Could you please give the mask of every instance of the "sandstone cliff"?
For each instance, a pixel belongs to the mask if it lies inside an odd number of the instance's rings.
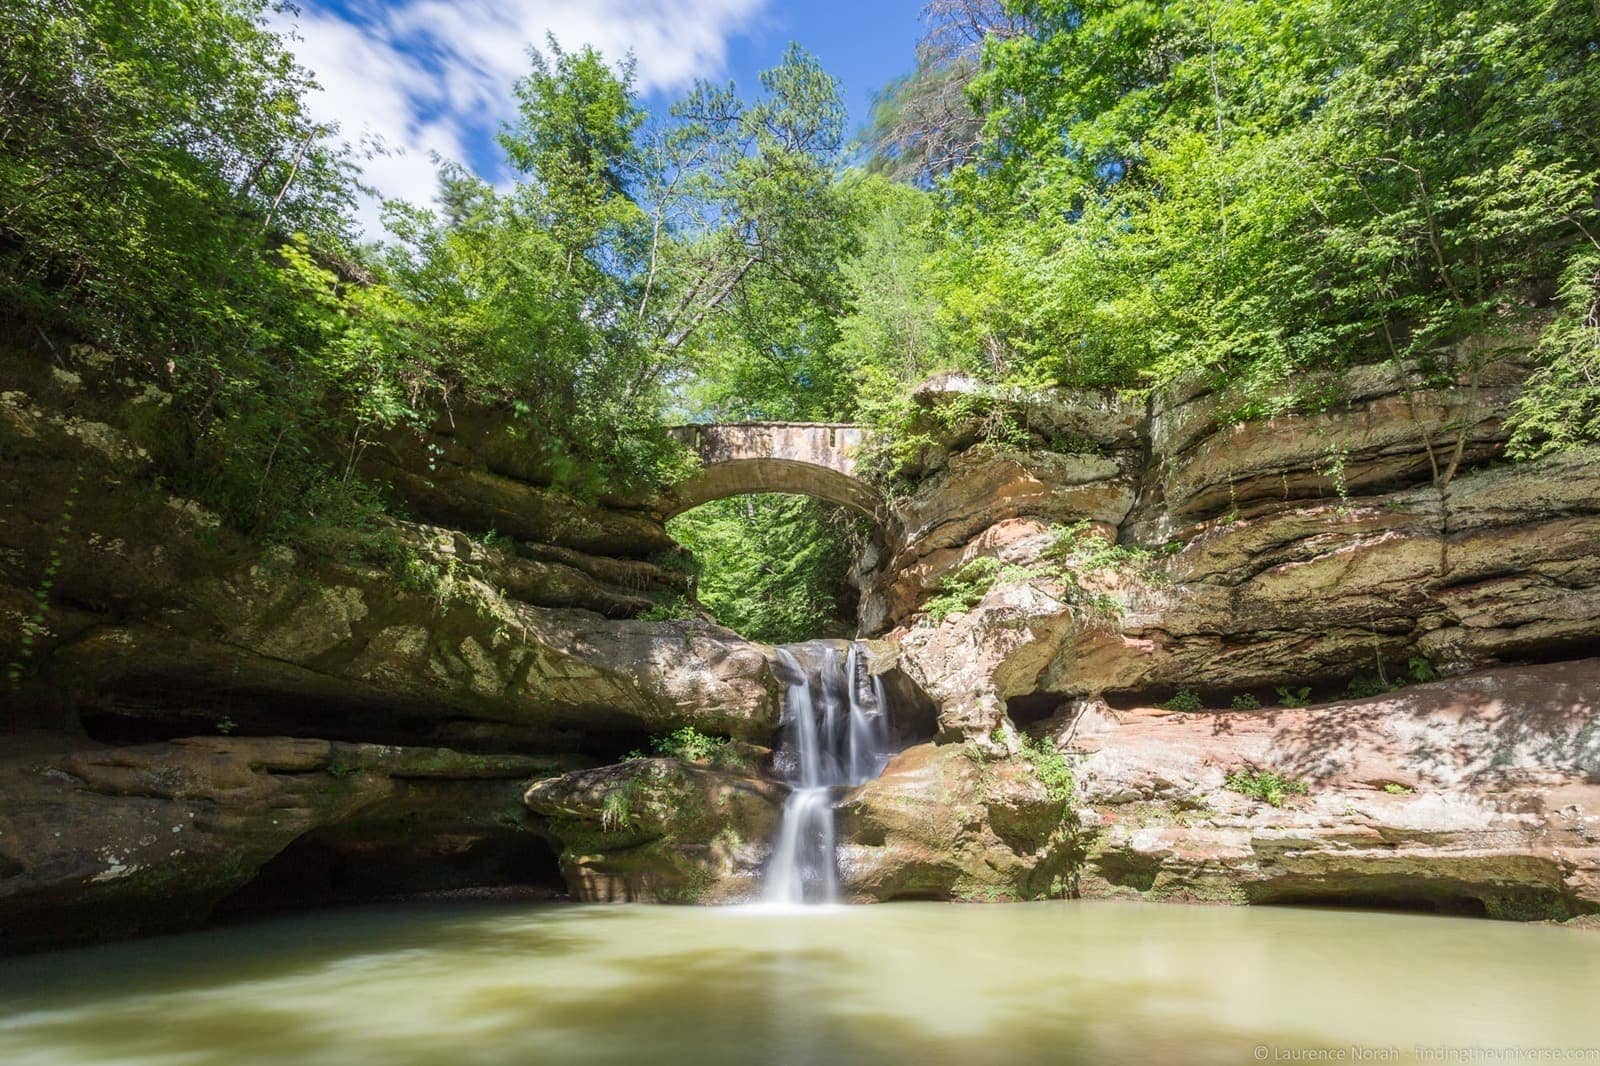
[[[1396,903],[1504,917],[1564,917],[1600,910],[1600,449],[1506,464],[1502,416],[1524,370],[1508,352],[1458,381],[1431,379],[1417,368],[1361,368],[1320,384],[1320,400],[1268,418],[1236,419],[1221,396],[1180,389],[1145,402],[1079,394],[1004,397],[1022,432],[1002,446],[943,423],[866,559],[862,620],[886,638],[872,654],[901,707],[903,749],[880,778],[840,798],[841,885],[853,900],[1123,896],[1182,901]],[[782,701],[766,649],[699,618],[655,622],[637,617],[690,591],[655,502],[620,497],[581,501],[554,490],[502,413],[463,409],[441,425],[373,440],[356,458],[409,515],[268,546],[233,532],[161,477],[165,395],[90,350],[55,363],[6,356],[0,413],[0,660],[11,664],[3,704],[11,745],[0,763],[0,951],[171,928],[262,905],[510,884],[597,900],[725,901],[752,895],[785,792],[764,770]],[[733,740],[714,763],[624,754],[684,724]],[[945,378],[921,393],[930,406],[974,386]]]

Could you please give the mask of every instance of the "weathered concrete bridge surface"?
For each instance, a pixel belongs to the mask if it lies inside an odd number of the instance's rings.
[[[880,518],[881,496],[868,482],[857,476],[857,455],[868,432],[864,427],[850,424],[763,422],[759,423],[685,425],[671,429],[674,436],[699,454],[702,466],[699,474],[677,486],[668,501],[667,518],[721,497],[760,492],[803,494],[844,506],[869,517]]]

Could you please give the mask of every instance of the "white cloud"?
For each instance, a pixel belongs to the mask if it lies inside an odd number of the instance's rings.
[[[749,27],[767,0],[404,0],[351,7],[347,18],[311,0],[297,17],[281,16],[278,27],[298,34],[291,47],[302,64],[314,71],[323,89],[309,103],[317,119],[339,125],[341,137],[354,143],[377,137],[389,150],[365,161],[364,178],[383,196],[428,203],[436,190],[432,152],[456,161],[468,161],[468,142],[476,132],[493,128],[512,113],[511,86],[528,69],[527,49],[553,34],[565,50],[592,45],[615,63],[630,51],[636,56],[638,87],[642,93],[675,89],[724,69],[728,38]],[[370,236],[381,232],[375,200],[362,206],[361,223]]]

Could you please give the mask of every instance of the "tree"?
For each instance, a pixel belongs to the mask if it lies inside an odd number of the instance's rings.
[[[1595,196],[1600,154],[1581,116],[1600,103],[1600,81],[1593,74],[1600,16],[1582,0],[1468,2],[1437,0],[1397,7],[1372,0],[1273,0],[1256,4],[1192,0],[1163,4],[1030,0],[1013,7],[1034,31],[989,43],[971,92],[987,104],[980,157],[950,178],[952,231],[972,242],[973,285],[991,343],[1011,353],[1006,366],[1066,384],[1144,386],[1198,373],[1226,386],[1239,414],[1260,413],[1286,391],[1316,383],[1307,373],[1380,358],[1445,362],[1453,340],[1537,325],[1549,283],[1598,229]]]
[[[869,168],[901,181],[927,186],[974,159],[982,142],[983,110],[970,92],[981,65],[983,49],[990,41],[1001,42],[1026,34],[1031,29],[1027,16],[1004,0],[933,0],[923,9],[925,32],[916,49],[916,62],[913,72],[890,83],[875,99],[867,146],[870,152]]]
[[[853,627],[856,588],[849,581],[849,562],[857,556],[860,538],[869,534],[862,521],[842,509],[806,497],[762,494],[716,500],[674,518],[668,527],[673,536],[691,550],[702,568],[696,595],[719,622],[752,639],[780,643],[849,633]]]

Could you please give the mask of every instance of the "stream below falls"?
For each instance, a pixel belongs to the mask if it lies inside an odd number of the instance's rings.
[[[192,933],[0,961],[0,1063],[33,1064],[224,1064],[779,1063],[1245,1063],[1261,1061],[1532,1061],[1431,1056],[1432,1048],[1600,1048],[1600,938],[1592,932],[1411,914],[1077,902],[976,905],[908,903],[865,907],[709,908],[462,902],[359,907],[268,919]]]

